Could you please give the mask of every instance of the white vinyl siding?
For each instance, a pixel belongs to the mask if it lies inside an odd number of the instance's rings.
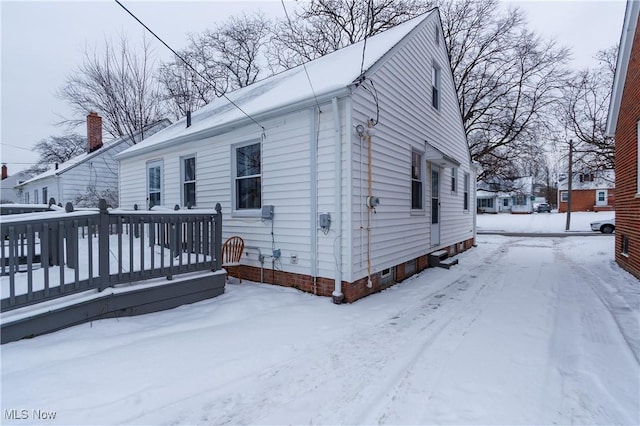
[[[411,214],[407,207],[412,190],[406,171],[411,167],[412,151],[425,151],[425,141],[459,163],[458,172],[473,175],[468,148],[444,43],[434,46],[433,36],[438,20],[435,14],[419,32],[394,52],[387,61],[372,70],[368,77],[375,82],[381,111],[380,121],[372,138],[372,194],[380,198],[380,204],[371,216],[371,260],[373,273],[413,259],[442,247],[473,238],[473,214],[464,214],[462,197],[452,194],[443,183],[440,195],[440,246],[430,247],[431,205],[431,187],[426,184],[424,196],[424,215]],[[363,141],[362,150],[357,135],[353,131],[352,154],[353,179],[352,254],[354,272],[351,278],[355,280],[367,275],[367,210],[362,210],[367,194],[367,142]],[[352,96],[353,110],[352,128],[376,116],[376,105],[369,92],[358,88]],[[440,67],[439,84],[439,110],[433,109],[431,71],[434,64]],[[475,195],[470,193],[469,204],[475,206]],[[442,168],[440,177],[443,181],[448,174]],[[429,163],[425,161],[425,171]],[[360,181],[360,172],[364,178]]]

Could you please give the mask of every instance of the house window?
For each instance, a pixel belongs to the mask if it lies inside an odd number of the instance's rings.
[[[25,204],[29,204],[30,202],[30,193],[27,191],[25,191],[24,196],[25,196],[24,199]]]
[[[519,206],[523,206],[527,205],[527,196],[521,194],[519,195],[514,196],[514,205]]]
[[[503,207],[509,207],[509,200],[508,198],[504,198],[503,201]]]
[[[595,177],[593,173],[581,173],[579,177],[580,182],[593,182]]]
[[[463,209],[468,211],[469,207],[469,198],[470,180],[470,176],[468,173],[464,173],[464,192]]]
[[[621,254],[627,256],[629,255],[629,238],[627,235],[623,235],[621,239]]]
[[[158,205],[162,205],[162,161],[152,161],[147,164],[147,183],[148,195],[147,200],[150,207]]]
[[[43,202],[44,204],[48,204],[48,187],[43,187],[42,192]]]
[[[422,162],[422,157],[419,152],[413,151],[412,154],[412,158],[411,177],[412,181],[411,206],[412,209],[423,209],[423,191],[422,170],[421,166]]]
[[[192,207],[196,205],[196,177],[195,156],[189,156],[191,157],[182,158],[182,194],[183,206]]]
[[[477,201],[478,207],[481,208],[492,208],[494,207],[493,198],[479,198]]]
[[[439,100],[440,86],[440,76],[441,72],[439,68],[434,65],[432,68],[432,105],[435,109],[439,109],[439,104],[440,104]]]
[[[599,206],[606,206],[608,202],[607,191],[608,190],[597,190],[596,193],[596,205]]]
[[[568,202],[568,192],[566,191],[562,191],[560,195],[560,201],[563,202]]]
[[[458,169],[456,168],[452,168],[451,171],[452,175],[451,176],[451,192],[453,193],[457,193],[457,175]]]
[[[34,204],[39,204],[39,192],[36,188],[34,191]]]
[[[240,210],[257,209],[261,208],[261,148],[260,143],[253,143],[248,145],[237,146],[234,150],[234,177],[235,183],[234,187],[235,193],[235,209]]]

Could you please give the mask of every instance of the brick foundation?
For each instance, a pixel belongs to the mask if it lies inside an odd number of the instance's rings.
[[[272,284],[289,287],[320,296],[331,297],[334,290],[334,278],[316,277],[315,282],[312,276],[282,271],[275,271],[265,265],[262,277],[262,282]],[[381,291],[409,277],[405,272],[405,266],[409,261],[395,266],[395,282],[388,284],[381,284],[380,273],[371,274],[372,287],[367,287],[369,277],[364,277],[354,282],[342,281],[342,290],[344,297],[341,301],[350,303],[367,296]],[[257,267],[242,265],[241,269],[242,279],[261,283],[261,268]],[[467,250],[476,243],[473,238],[446,248],[451,256]],[[428,268],[428,255],[424,255],[410,261],[416,261],[416,273]]]

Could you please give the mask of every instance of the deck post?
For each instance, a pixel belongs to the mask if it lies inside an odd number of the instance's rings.
[[[222,220],[221,207],[220,203],[216,203],[215,210],[216,212],[213,217],[214,219],[214,226],[211,228],[214,232],[213,238],[210,240],[213,245],[215,258],[214,265],[214,271],[221,270],[222,248]]]
[[[109,257],[109,214],[107,208],[107,203],[105,199],[99,199],[99,228],[98,226],[99,233],[98,238],[99,236],[99,283],[98,290],[101,291],[108,287],[110,280]]]

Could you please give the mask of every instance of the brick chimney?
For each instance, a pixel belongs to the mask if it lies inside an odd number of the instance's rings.
[[[87,152],[90,153],[102,147],[102,118],[95,112],[90,112],[87,118],[87,139],[88,141]]]
[[[1,176],[2,180],[6,179],[8,176],[8,170],[6,164],[2,164],[1,172]]]

